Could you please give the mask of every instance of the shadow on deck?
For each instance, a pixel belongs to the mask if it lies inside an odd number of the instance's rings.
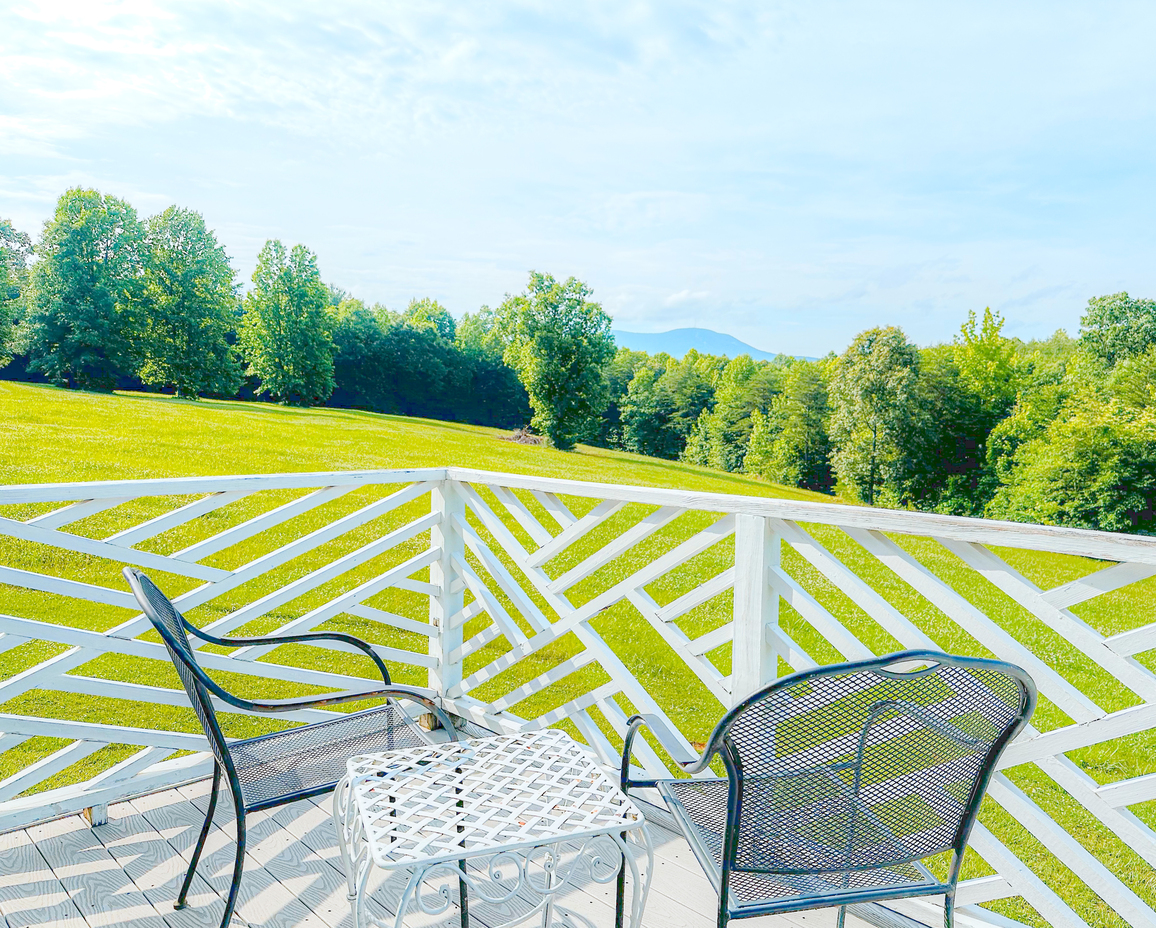
[[[92,928],[115,925],[130,928],[217,928],[231,874],[233,858],[232,812],[227,803],[221,803],[185,910],[175,911],[172,906],[207,805],[208,783],[202,782],[141,797],[110,806],[108,824],[93,827],[76,815],[0,835],[0,928]],[[249,847],[238,912],[231,924],[264,928],[354,928],[327,797],[249,815]],[[651,825],[656,848],[655,875],[644,919],[645,928],[708,928],[715,924],[715,895],[683,840],[662,828]],[[574,928],[610,928],[613,923],[613,887],[588,882],[565,897],[561,904],[570,917],[556,915],[554,924]],[[755,919],[743,923],[745,928],[827,928],[835,923],[832,911],[782,918]],[[381,880],[374,891],[374,915],[391,926],[400,880]],[[405,928],[460,925],[457,907],[437,918],[410,914]],[[471,904],[471,925],[484,928],[499,919],[483,903]]]

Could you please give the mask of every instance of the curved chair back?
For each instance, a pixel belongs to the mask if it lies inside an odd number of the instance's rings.
[[[224,737],[211,702],[209,690],[203,681],[205,674],[198,664],[193,650],[189,643],[186,621],[170,601],[147,576],[138,570],[130,568],[124,572],[145,614],[162,638],[218,762],[227,770],[233,769]]]
[[[734,707],[717,726],[707,749],[721,753],[731,781],[727,836],[723,865],[734,871],[788,873],[854,872],[914,862],[946,850],[957,851],[951,881],[957,878],[963,851],[999,753],[1025,725],[1036,703],[1035,687],[1025,671],[1004,662],[948,656],[937,652],[912,651],[864,662],[828,666],[782,678]]]

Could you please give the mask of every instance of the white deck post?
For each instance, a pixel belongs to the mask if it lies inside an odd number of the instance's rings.
[[[462,662],[460,654],[463,639],[461,623],[453,627],[455,618],[462,611],[464,583],[453,563],[454,556],[464,557],[464,541],[461,531],[455,523],[455,516],[465,519],[464,499],[455,481],[446,480],[437,484],[431,492],[431,509],[440,514],[440,522],[431,529],[431,546],[440,549],[440,556],[430,566],[430,581],[438,590],[430,599],[430,621],[438,630],[430,639],[430,655],[438,660],[429,670],[429,686],[444,696],[462,680]],[[456,660],[449,659],[457,652]]]
[[[767,577],[768,568],[780,564],[781,537],[772,530],[770,519],[760,516],[739,514],[736,521],[733,640],[731,690],[732,704],[737,703],[777,677],[777,656],[771,641],[770,629],[778,624],[778,596],[770,587]]]

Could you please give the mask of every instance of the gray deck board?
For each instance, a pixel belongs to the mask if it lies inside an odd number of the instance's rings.
[[[110,806],[108,824],[91,828],[77,815],[0,836],[0,928],[106,928],[115,924],[135,928],[215,928],[219,923],[232,869],[234,831],[232,809],[227,801],[220,802],[186,910],[171,908],[207,807],[207,784],[202,783],[141,797]],[[353,928],[334,831],[329,816],[328,796],[249,816],[249,841],[239,909],[232,923],[239,928]],[[715,924],[713,891],[683,841],[660,828],[653,828],[656,849],[655,876],[645,913],[644,928],[710,928]],[[586,928],[612,928],[614,887],[588,883],[566,894],[559,903],[574,916],[569,924]],[[828,928],[835,922],[831,912],[744,921],[744,928]],[[398,878],[377,878],[372,913],[390,923],[401,887]],[[438,918],[408,916],[405,928],[459,925],[456,906]],[[480,928],[503,913],[471,905],[471,922]]]
[[[0,911],[5,919],[7,928],[28,928],[32,926],[51,925],[63,928],[84,928],[85,923],[67,891],[59,881],[25,829],[0,835]]]
[[[162,914],[137,888],[129,875],[112,856],[92,829],[80,817],[73,816],[28,828],[27,834],[64,888],[86,923],[91,926],[123,925],[127,928],[167,928]]]

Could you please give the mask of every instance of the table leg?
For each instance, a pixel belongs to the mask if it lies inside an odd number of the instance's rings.
[[[418,867],[413,871],[399,900],[397,912],[395,919],[394,928],[403,928],[405,916],[415,889],[419,887],[425,873],[424,868]],[[355,928],[362,928],[358,924]]]
[[[560,845],[547,850],[544,865],[546,872],[542,928],[549,928],[553,916],[554,904],[554,895],[551,891],[554,887],[558,858],[561,852]],[[527,868],[529,864],[529,853],[527,859]]]
[[[341,860],[347,883],[347,898],[352,900],[356,897],[355,879],[351,848],[353,823],[351,819],[349,804],[349,779],[344,779],[337,784],[334,791],[332,803],[332,816],[337,834]]]

